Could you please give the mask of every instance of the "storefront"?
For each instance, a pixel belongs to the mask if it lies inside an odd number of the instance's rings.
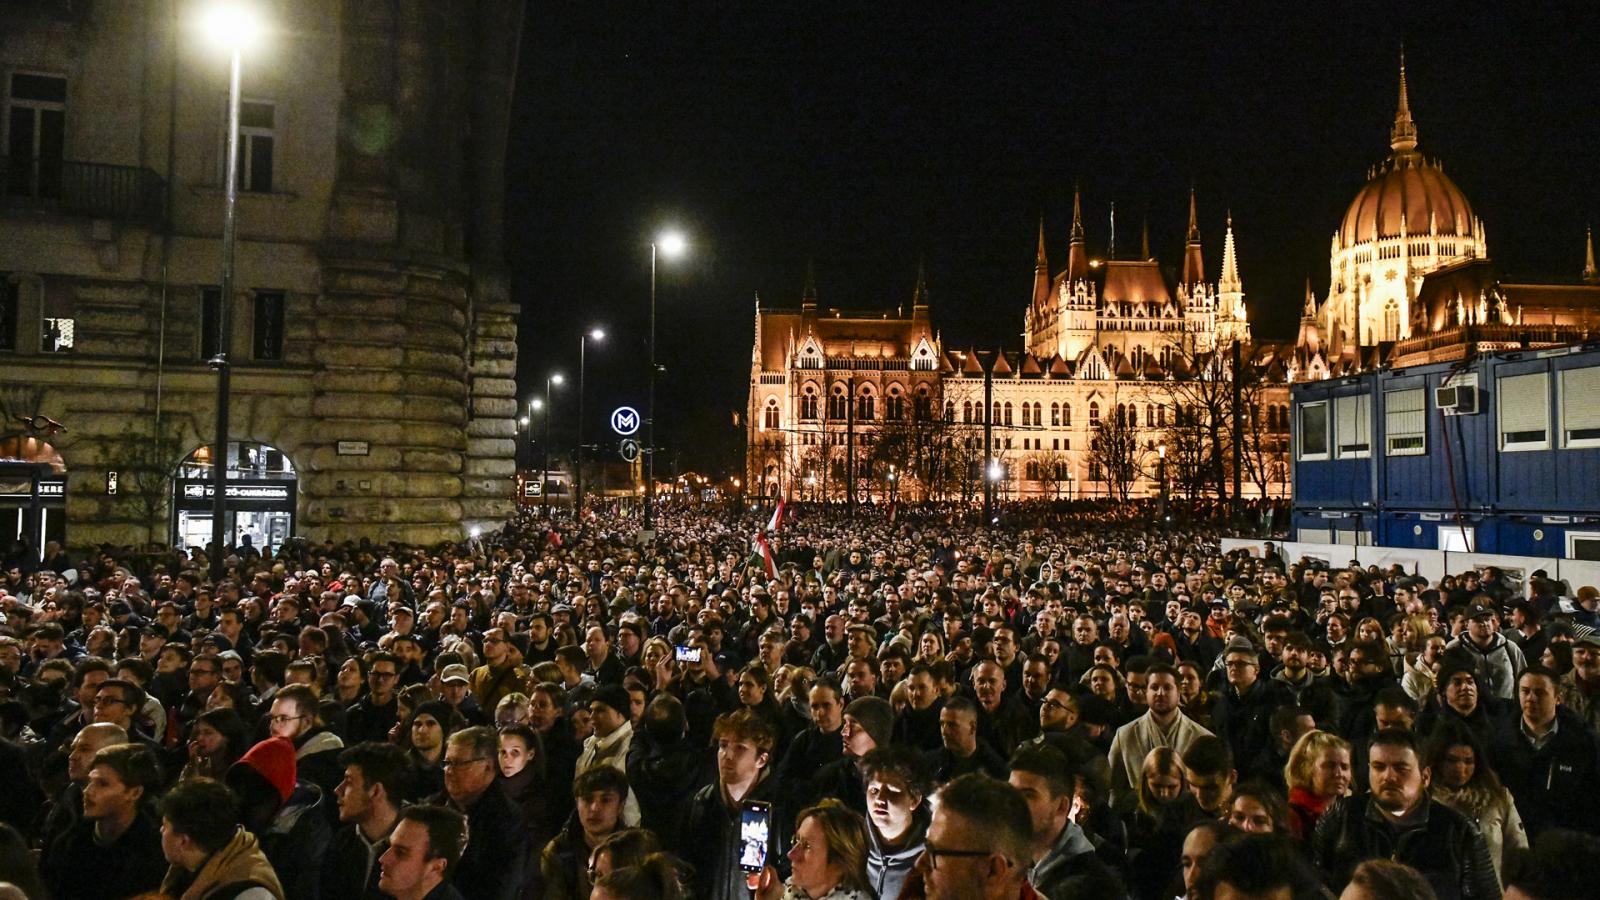
[[[0,558],[16,558],[36,562],[41,559],[45,545],[51,541],[65,543],[66,466],[59,453],[48,443],[32,436],[14,435],[0,439]]]
[[[295,470],[287,455],[268,445],[251,442],[228,443],[225,525],[229,543],[236,546],[250,545],[266,553],[274,550],[294,534],[297,481]],[[212,536],[214,491],[211,446],[201,446],[180,464],[175,482],[175,545],[181,548],[206,547]]]

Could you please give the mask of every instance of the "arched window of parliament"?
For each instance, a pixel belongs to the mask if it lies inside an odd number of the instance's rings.
[[[1071,427],[1072,423],[1072,413],[1070,403],[1063,402],[1061,406],[1062,415],[1061,422],[1062,427]]]
[[[839,420],[847,419],[847,399],[844,387],[836,385],[833,389],[828,401],[828,418]]]
[[[817,418],[818,400],[815,388],[808,385],[804,390],[801,400],[800,418],[804,420],[813,420]]]
[[[1091,427],[1099,425],[1100,420],[1100,413],[1099,404],[1095,401],[1091,401],[1088,408],[1088,413],[1089,423]]]
[[[955,420],[955,406],[953,401],[947,400],[944,405],[944,421],[947,423],[953,423]]]
[[[763,428],[773,430],[780,428],[779,408],[776,399],[769,399],[764,411]]]
[[[864,421],[871,421],[875,419],[876,410],[874,397],[870,392],[865,391],[858,397],[856,415],[857,419]]]
[[[1008,400],[1004,405],[1004,417],[1003,421],[1006,426],[1011,426],[1013,423],[1013,406]]]
[[[913,413],[916,421],[929,421],[932,417],[931,397],[927,387],[923,386],[918,389],[914,399]]]
[[[1044,424],[1042,416],[1042,407],[1039,402],[1035,402],[1032,404],[1033,414],[1033,424],[1036,426],[1041,426]]]
[[[1385,340],[1394,341],[1399,340],[1399,315],[1397,302],[1391,300],[1386,304],[1383,312]]]
[[[973,420],[973,404],[969,401],[963,401],[963,410],[962,421],[966,424],[971,424]]]
[[[1056,427],[1061,426],[1061,405],[1056,402],[1052,402],[1051,407],[1051,426]]]
[[[1029,403],[1024,402],[1021,404],[1022,416],[1022,425],[1025,427],[1032,425],[1031,407]]]
[[[891,389],[886,397],[885,408],[885,416],[887,420],[894,421],[904,420],[904,396],[896,389]]]

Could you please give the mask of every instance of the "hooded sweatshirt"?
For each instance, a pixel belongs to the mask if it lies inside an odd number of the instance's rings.
[[[182,900],[249,900],[284,900],[285,895],[276,873],[267,860],[254,836],[241,827],[229,843],[206,860],[190,881],[188,872],[174,865],[170,868],[161,886],[162,894]]]
[[[868,881],[879,898],[897,898],[926,842],[926,831],[930,821],[927,804],[923,804],[914,812],[910,828],[899,843],[898,849],[886,849],[876,826],[869,826],[867,830],[869,841],[867,860]]]

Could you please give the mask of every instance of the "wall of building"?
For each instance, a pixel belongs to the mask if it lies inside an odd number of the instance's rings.
[[[288,0],[270,5],[270,32],[243,60],[242,98],[271,108],[271,188],[240,192],[231,357],[234,362],[230,439],[264,442],[286,452],[299,474],[298,531],[313,539],[369,537],[427,543],[456,537],[510,515],[514,491],[516,305],[510,301],[499,222],[504,189],[503,144],[522,0],[400,5]],[[65,159],[130,168],[162,186],[157,215],[132,216],[52,202],[0,198],[0,273],[18,287],[18,346],[0,352],[0,400],[8,415],[43,413],[68,427],[51,438],[69,467],[68,522],[74,542],[142,542],[150,524],[134,503],[104,494],[104,473],[130,456],[125,444],[169,434],[181,457],[214,436],[215,376],[200,355],[201,296],[220,279],[227,57],[204,45],[195,20],[203,4],[186,0],[77,4],[67,16],[37,15],[44,3],[0,12],[0,79],[20,70],[54,73],[67,79]],[[264,360],[254,354],[257,296],[265,291],[284,294],[281,353]],[[70,354],[41,352],[41,317],[72,316],[77,336]],[[340,441],[366,442],[366,455],[340,455]]]

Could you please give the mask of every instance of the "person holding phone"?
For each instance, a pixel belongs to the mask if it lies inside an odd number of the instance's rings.
[[[777,795],[775,779],[769,777],[771,754],[776,737],[770,724],[746,708],[717,718],[713,731],[716,744],[717,780],[694,793],[683,826],[674,837],[678,843],[676,851],[694,870],[693,896],[707,900],[748,900],[747,874],[741,863],[746,847],[740,836],[746,803],[766,804],[770,812],[766,860],[788,867],[778,854],[787,844],[787,807]]]
[[[803,811],[796,819],[795,838],[786,856],[793,873],[785,880],[780,880],[776,870],[770,864],[751,877],[757,900],[788,900],[793,897],[814,900],[872,900],[875,896],[867,876],[868,837],[862,818],[837,800],[828,799]]]

